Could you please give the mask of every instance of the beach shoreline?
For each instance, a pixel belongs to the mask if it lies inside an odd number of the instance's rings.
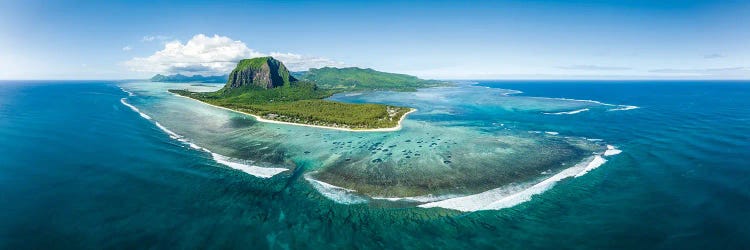
[[[392,132],[397,131],[401,129],[403,120],[410,114],[417,111],[417,109],[412,108],[407,112],[402,115],[397,124],[397,126],[389,128],[362,129],[356,129],[333,127],[317,125],[297,123],[288,122],[272,120],[263,118],[257,115],[228,108],[204,102],[200,100],[177,94],[171,93],[173,95],[189,99],[195,101],[214,107],[246,115],[252,116],[257,121],[261,122],[279,124],[310,127],[343,131],[352,132]]]

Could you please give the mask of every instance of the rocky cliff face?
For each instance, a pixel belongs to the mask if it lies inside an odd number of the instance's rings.
[[[245,59],[240,61],[236,67],[229,76],[225,89],[233,89],[252,86],[269,89],[286,85],[297,80],[291,76],[289,72],[283,63],[271,57],[258,57],[260,58]]]

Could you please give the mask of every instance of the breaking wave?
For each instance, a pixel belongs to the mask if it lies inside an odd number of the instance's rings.
[[[120,100],[123,105],[128,107],[132,110],[136,112],[142,117],[154,123],[156,127],[157,127],[164,132],[171,138],[188,145],[193,149],[211,154],[213,160],[218,163],[234,169],[236,169],[257,177],[264,178],[269,178],[280,173],[289,170],[285,168],[269,168],[256,166],[245,163],[245,161],[221,155],[199,146],[191,142],[184,137],[168,129],[158,122],[153,120],[150,116],[142,112],[136,107],[127,102],[125,97],[120,99]],[[127,91],[123,89],[123,91],[131,93]]]
[[[126,102],[126,98],[121,98],[120,101],[121,103],[137,113],[142,117],[148,120],[152,120],[152,118],[146,114],[140,111],[139,109],[132,105]]]
[[[569,101],[580,102],[584,102],[596,104],[606,106],[617,106],[619,105],[611,104],[610,104],[594,100],[576,99],[567,98],[563,98],[543,97],[533,97],[536,98],[544,99],[559,100]]]
[[[630,105],[618,105],[618,107],[616,108],[606,110],[609,111],[622,111],[636,109],[640,108],[641,107]]]
[[[355,190],[345,188],[336,186],[314,179],[307,174],[304,177],[318,192],[327,198],[337,203],[344,204],[356,204],[365,203],[369,200],[358,195]]]
[[[130,91],[123,89],[125,88],[120,87],[120,89],[124,92],[128,94],[128,96],[135,96],[135,94]]]
[[[539,97],[535,98],[548,99],[559,100],[579,102],[583,102],[595,104],[604,106],[613,107],[606,111],[620,111],[631,110],[641,108],[633,105],[623,105],[606,103],[594,100],[585,100],[579,99],[561,98]],[[550,113],[543,113],[546,114],[558,115],[565,114],[574,114],[590,110],[585,108],[583,109],[576,110],[564,112]]]
[[[557,112],[549,113],[545,112],[544,114],[551,115],[566,115],[577,114],[583,112],[589,111],[591,109],[585,108],[581,109],[571,111]]]
[[[459,195],[436,195],[428,194],[428,195],[408,197],[371,197],[372,199],[379,200],[385,200],[394,202],[399,201],[401,201],[423,203],[433,202],[443,200],[459,197],[461,196]]]
[[[622,152],[622,151],[611,145],[607,145],[607,150],[602,154],[605,156],[609,156],[616,155]]]
[[[511,184],[507,186],[494,189],[477,194],[460,197],[419,205],[419,207],[426,208],[438,207],[468,212],[483,210],[497,210],[514,206],[525,202],[531,200],[534,195],[540,194],[552,188],[558,182],[564,179],[580,177],[604,164],[607,160],[603,158],[603,155],[614,155],[620,152],[614,146],[608,145],[608,150],[601,155],[597,155],[593,156],[542,181],[535,184]],[[617,150],[617,152],[613,151],[609,150]]]

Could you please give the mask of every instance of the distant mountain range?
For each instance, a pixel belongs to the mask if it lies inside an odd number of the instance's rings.
[[[228,81],[229,75],[212,76],[205,76],[199,75],[187,76],[180,74],[169,75],[165,75],[157,74],[150,79],[150,81],[155,82],[185,82],[208,83],[224,83]]]
[[[291,72],[279,61],[271,57],[260,57],[241,60],[233,71],[229,75],[211,76],[204,76],[200,75],[186,76],[181,74],[169,75],[158,74],[151,78],[151,82],[168,82],[219,83],[227,83],[226,89],[235,89],[247,86],[253,86],[265,89],[270,89],[290,84],[290,82],[301,82],[313,84],[318,88],[335,92],[383,90],[402,91],[415,91],[420,88],[452,85],[445,81],[421,79],[415,76],[377,71],[369,68],[360,68],[356,67],[340,68],[327,67],[305,71]]]

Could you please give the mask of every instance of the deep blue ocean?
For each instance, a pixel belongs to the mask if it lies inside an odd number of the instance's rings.
[[[525,202],[504,209],[464,212],[451,209],[369,204],[340,204],[320,195],[302,176],[311,160],[294,158],[297,169],[269,178],[260,178],[218,163],[213,155],[186,146],[122,103],[129,95],[120,88],[122,82],[92,81],[0,81],[0,249],[203,248],[272,249],[390,249],[413,248],[474,249],[750,249],[750,81],[478,81],[477,86],[521,91],[520,96],[592,100],[604,103],[634,105],[637,109],[613,112],[592,110],[568,115],[542,115],[506,109],[502,125],[530,131],[552,131],[564,135],[603,139],[623,151],[580,178],[568,178]],[[474,106],[448,114],[438,114],[440,124],[467,113],[483,123],[481,112],[497,111]],[[145,97],[131,102],[159,120],[161,112],[168,112]],[[253,121],[232,119],[234,126],[252,131]],[[416,112],[414,120],[434,119]],[[236,129],[219,124],[219,128]],[[170,129],[169,121],[161,120]]]

